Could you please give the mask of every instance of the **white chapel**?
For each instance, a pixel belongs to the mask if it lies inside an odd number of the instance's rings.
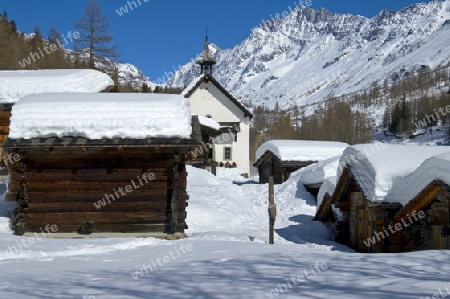
[[[235,163],[238,168],[249,174],[250,170],[249,144],[250,132],[250,123],[253,116],[251,112],[238,100],[229,93],[213,76],[213,67],[216,63],[209,50],[208,38],[206,35],[204,50],[196,62],[200,65],[201,71],[201,75],[196,79],[183,91],[182,95],[189,99],[192,114],[204,116],[211,118],[221,125],[220,130],[223,134],[215,139],[212,151],[212,159],[218,163],[223,162]]]

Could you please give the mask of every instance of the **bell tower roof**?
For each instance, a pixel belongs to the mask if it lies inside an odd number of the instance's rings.
[[[209,50],[209,42],[208,35],[206,35],[205,38],[204,48],[203,51],[197,59],[197,65],[198,63],[201,67],[201,74],[208,73],[212,76],[212,66],[216,64],[216,62],[212,56]]]

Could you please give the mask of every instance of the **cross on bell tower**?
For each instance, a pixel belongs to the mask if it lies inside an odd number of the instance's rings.
[[[212,76],[213,69],[213,65],[217,64],[216,63],[209,50],[208,32],[208,28],[206,28],[206,34],[205,38],[204,49],[202,53],[198,59],[197,58],[197,62],[201,67],[201,74],[208,74]]]

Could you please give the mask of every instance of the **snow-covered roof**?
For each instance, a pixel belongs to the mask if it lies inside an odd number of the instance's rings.
[[[180,95],[156,94],[96,93],[87,94],[83,93],[49,93],[47,94],[35,94],[24,97],[15,104],[12,109],[9,138],[14,139],[28,139],[40,137],[63,137],[67,136],[80,137],[91,139],[114,138],[144,139],[149,138],[165,138],[178,137],[184,139],[189,139],[192,131],[189,101]]]
[[[221,125],[212,119],[212,118],[199,115],[198,114],[199,123],[203,126],[205,126],[213,129],[217,131],[219,131],[221,127]]]
[[[404,205],[405,205],[431,183],[436,180],[442,181],[450,186],[450,147],[448,152],[431,157],[423,162],[418,169],[409,175],[400,179],[398,183],[395,184],[386,197],[386,201],[397,201]]]
[[[30,94],[47,93],[68,92],[95,93],[103,91],[114,84],[113,80],[106,74],[95,70],[81,69],[57,69],[55,70],[30,70],[8,71],[0,71],[0,103],[15,103],[21,98]]]
[[[324,161],[312,164],[304,168],[300,180],[305,185],[311,185],[320,184],[324,182],[328,177],[335,177],[337,174],[337,169],[339,165],[339,162],[341,155],[340,155],[324,160]]]
[[[325,199],[325,195],[327,194],[331,197],[335,191],[338,179],[338,177],[334,176],[325,179],[319,190],[317,198],[317,207],[316,211],[319,211],[324,199]],[[335,217],[336,217],[341,221],[343,221],[344,215],[340,210],[341,209],[337,208],[335,204],[331,204],[331,208]]]
[[[344,152],[339,163],[338,178],[342,173],[344,164],[350,165],[352,173],[368,200],[373,202],[381,201],[406,204],[428,184],[434,179],[438,179],[450,182],[449,162],[450,156],[450,147],[442,146],[438,147],[424,146],[390,145],[378,143],[380,144],[369,144],[357,145],[347,148]],[[436,156],[444,153],[448,153],[446,155]]]
[[[331,197],[336,187],[337,179],[336,175],[325,179],[320,189],[319,190],[317,198],[317,207],[320,207],[324,197],[327,193],[328,193]]]
[[[342,154],[343,152],[349,145],[341,142],[323,141],[288,140],[274,140],[263,143],[256,151],[256,162],[268,151],[272,152],[276,156],[282,161],[295,161],[302,162],[315,161],[320,162],[325,160]]]

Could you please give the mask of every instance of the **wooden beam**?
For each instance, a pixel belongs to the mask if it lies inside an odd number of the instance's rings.
[[[180,168],[180,155],[175,155],[174,157],[173,172],[172,186],[171,203],[171,208],[172,212],[171,217],[171,233],[175,233],[177,231],[178,217],[177,213],[174,212],[178,210],[178,195]]]
[[[274,225],[276,218],[276,205],[274,199],[274,180],[273,176],[269,176],[269,205],[268,209],[269,217],[269,244],[274,244]]]

